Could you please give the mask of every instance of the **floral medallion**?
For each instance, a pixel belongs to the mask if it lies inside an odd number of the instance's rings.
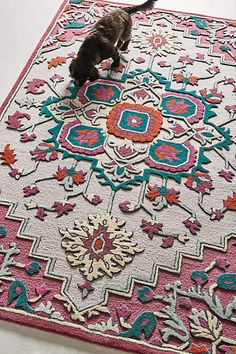
[[[144,252],[137,244],[131,242],[132,232],[129,232],[123,228],[125,221],[115,218],[108,214],[108,215],[88,216],[88,222],[82,222],[76,221],[73,229],[68,229],[65,231],[60,231],[63,236],[62,241],[62,246],[66,252],[68,260],[73,267],[78,267],[85,277],[90,281],[102,276],[107,275],[111,277],[122,270],[125,266],[127,264],[131,262],[136,253]]]
[[[177,52],[181,50],[182,46],[181,47],[181,42],[179,42],[177,36],[170,32],[166,31],[164,29],[160,30],[153,30],[152,32],[143,30],[141,45],[140,44],[140,40],[136,39],[136,36],[134,36],[134,41],[137,41],[137,46],[140,50],[143,53],[157,55],[161,57],[166,56],[170,53],[172,54],[176,54]]]
[[[63,126],[61,133],[58,139],[61,145],[61,146],[74,153],[89,155],[95,155],[104,152],[103,146],[105,138],[102,133],[101,129],[90,127],[82,125],[80,121],[75,121],[64,125]]]
[[[162,117],[159,111],[155,110],[151,107],[128,103],[121,103],[113,107],[109,113],[107,121],[107,125],[108,133],[116,136],[122,138],[126,138],[131,140],[135,142],[148,142],[153,140],[159,134],[161,127],[162,121]]]

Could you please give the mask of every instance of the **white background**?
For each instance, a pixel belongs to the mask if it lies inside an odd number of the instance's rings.
[[[1,45],[0,50],[0,105],[8,94],[18,77],[21,71],[62,3],[62,0],[0,0],[0,41]],[[9,322],[0,321],[0,354],[92,354],[118,354],[122,352],[90,344],[84,343],[80,341],[57,335],[51,333],[16,325]],[[221,17],[235,19],[236,15],[236,0],[159,0],[156,7]],[[119,0],[119,2],[136,4],[142,1],[134,0]],[[109,2],[116,2],[112,0]]]

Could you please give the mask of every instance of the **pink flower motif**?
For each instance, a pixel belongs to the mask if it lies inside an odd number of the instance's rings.
[[[57,83],[65,81],[64,80],[64,79],[61,75],[57,74],[55,74],[49,79],[53,82],[57,82]]]
[[[215,74],[213,75],[220,73],[220,70],[218,66],[214,66],[209,68],[208,67],[207,71],[212,74]]]
[[[161,67],[169,67],[170,65],[165,62],[167,61],[159,61],[157,64]]]
[[[69,59],[70,58],[74,58],[76,56],[76,52],[72,52],[68,54]]]
[[[102,203],[103,199],[98,195],[92,195],[89,199],[89,200],[93,205],[97,205],[101,203]]]
[[[68,215],[69,212],[73,211],[73,210],[75,206],[75,204],[68,203],[64,202],[54,202],[53,206],[54,208],[57,213],[57,217],[59,217],[65,214],[66,215]]]
[[[179,297],[178,299],[178,303],[180,307],[184,307],[190,309],[192,308],[192,303],[190,299],[186,297]]]
[[[38,94],[42,94],[46,91],[45,90],[41,90],[40,92],[39,87],[44,86],[45,82],[44,80],[35,78],[32,80],[27,82],[27,84],[24,88],[28,89],[27,90],[26,94],[27,93]]]
[[[164,248],[169,248],[173,246],[174,241],[174,237],[170,236],[167,237],[162,239],[162,242],[161,247]]]
[[[221,103],[224,96],[223,94],[217,91],[217,89],[202,89],[204,90],[200,90],[200,94],[205,98],[206,102],[218,104]]]
[[[44,209],[45,208],[39,207],[41,208],[38,208],[35,218],[37,218],[42,221],[44,221],[44,220],[47,215],[47,214]]]
[[[73,140],[77,140],[80,144],[84,144],[85,143],[90,146],[94,145],[95,143],[99,141],[99,139],[98,132],[94,130],[87,129],[83,129],[81,130],[76,130],[76,133],[79,135]]]
[[[21,119],[26,118],[28,120],[32,119],[31,118],[30,115],[29,115],[25,113],[19,112],[21,111],[17,111],[13,114],[8,116],[8,120],[6,122],[8,130],[9,129],[17,130],[18,129],[22,127],[24,125],[21,123]]]
[[[177,155],[180,151],[175,148],[174,146],[170,145],[163,144],[158,147],[157,147],[155,151],[155,155],[161,160],[167,160],[171,163],[176,160],[179,160],[179,158]]]
[[[45,284],[43,284],[41,285],[36,287],[35,290],[38,296],[39,295],[44,296],[46,294],[52,290],[48,288],[47,288]]]
[[[181,114],[190,112],[188,110],[188,109],[190,106],[190,105],[185,103],[184,99],[178,100],[174,99],[170,99],[166,104],[167,107],[170,112],[176,114]]]
[[[139,90],[134,92],[134,94],[137,98],[141,98],[145,99],[147,97],[149,98],[150,96],[145,89],[141,89]]]
[[[228,270],[226,268],[230,266],[230,265],[226,258],[217,258],[216,261],[216,266],[220,269],[224,271]]]
[[[229,106],[225,106],[225,108],[229,113],[236,114],[236,105],[233,105]]]
[[[91,119],[92,118],[94,118],[96,114],[96,110],[95,109],[91,109],[85,112],[85,113],[87,117]]]
[[[118,146],[117,151],[119,154],[120,155],[125,158],[126,157],[127,157],[131,156],[134,152],[134,150],[129,146],[124,145],[119,147]]]
[[[145,62],[145,59],[141,57],[137,57],[139,58],[135,58],[133,59],[135,63],[136,63],[140,64]]]
[[[236,83],[236,80],[233,78],[226,78],[225,80],[225,84],[232,84],[232,85]]]
[[[10,176],[15,178],[17,181],[21,176],[22,172],[18,169],[12,169],[10,173],[9,171],[9,174]]]
[[[218,220],[218,221],[222,219],[223,217],[224,219],[224,214],[222,213],[220,209],[212,209],[212,212],[210,218],[212,220]]]
[[[195,218],[193,217],[191,217],[183,221],[183,225],[184,224],[186,228],[188,228],[193,235],[196,235],[199,230],[200,232],[201,225],[199,221]]]
[[[212,180],[210,176],[208,174],[200,172],[195,172],[194,175],[188,177],[185,183],[186,186],[190,189],[195,191],[199,193],[208,194],[210,194],[210,191],[214,189],[213,185],[212,184]]]
[[[44,143],[40,143],[38,147],[35,148],[35,150],[29,152],[33,155],[33,158],[37,161],[52,161],[57,159],[58,157],[58,153],[55,149],[54,151],[55,145],[52,143],[46,143],[42,142]]]
[[[236,349],[235,348],[233,352],[232,346],[228,345],[222,345],[217,348],[219,349],[221,353],[228,354],[234,354]]]
[[[140,117],[136,116],[130,116],[127,118],[127,122],[131,127],[135,127],[139,128],[142,123],[142,119]]]
[[[144,219],[143,218],[142,222],[141,226],[140,226],[143,231],[147,233],[149,238],[152,239],[154,235],[154,234],[158,235],[159,231],[162,231],[163,224],[161,223],[157,223],[151,220],[152,221],[148,221]]]
[[[134,211],[135,207],[134,206],[130,201],[126,200],[124,201],[119,204],[119,208],[124,212],[129,212]]]
[[[35,195],[40,192],[37,186],[35,185],[29,185],[23,188],[24,196],[24,197],[28,197],[34,195]]]
[[[205,59],[205,55],[200,53],[197,53],[196,58],[200,60],[204,60]]]
[[[184,131],[185,133],[185,129],[178,123],[174,123],[173,127],[170,129],[177,135],[179,135],[183,133]]]
[[[99,99],[104,100],[110,100],[114,95],[114,91],[111,86],[107,88],[103,86],[98,87],[100,88],[96,88],[92,94],[92,96],[93,96]]]
[[[187,56],[180,56],[180,59],[179,57],[178,62],[182,62],[184,64],[188,64],[193,65],[193,60],[188,56],[190,55],[185,55]]]
[[[230,171],[226,171],[222,169],[221,169],[218,173],[220,177],[222,177],[228,182],[232,182],[233,178],[235,175],[234,173]]]
[[[119,318],[122,318],[126,320],[130,317],[131,313],[131,310],[125,305],[120,306],[122,307],[116,308],[116,311]]]
[[[32,134],[28,135],[27,133],[23,133],[22,132],[20,141],[25,143],[27,142],[31,142],[33,141],[38,137],[34,134]]]

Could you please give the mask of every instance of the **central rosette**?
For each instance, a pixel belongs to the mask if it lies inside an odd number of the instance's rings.
[[[111,277],[115,274],[119,273],[125,266],[127,264],[131,262],[137,253],[143,252],[143,248],[140,248],[136,243],[131,240],[134,232],[130,232],[123,228],[125,221],[116,218],[108,214],[104,215],[88,216],[88,222],[84,221],[81,222],[77,220],[73,229],[61,230],[60,231],[63,236],[62,245],[66,252],[68,260],[71,266],[78,267],[88,281],[92,281],[102,276],[107,275]]]
[[[109,113],[107,121],[107,129],[109,134],[112,134],[118,137],[123,138],[129,139],[135,142],[151,142],[154,138],[158,136],[160,131],[163,120],[160,112],[152,107],[129,103],[125,102],[126,103],[120,103],[113,107]]]

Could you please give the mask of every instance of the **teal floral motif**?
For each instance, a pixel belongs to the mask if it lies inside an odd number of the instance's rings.
[[[28,275],[33,276],[31,275],[37,274],[39,273],[41,269],[41,265],[38,262],[34,261],[29,264],[25,266],[25,269]]]
[[[227,290],[234,291],[236,290],[236,273],[223,273],[225,274],[220,274],[217,278],[217,284],[219,288]]]
[[[209,277],[207,273],[204,271],[193,271],[191,275],[192,279],[197,283],[199,284],[203,284],[208,281]]]
[[[157,323],[157,319],[155,315],[151,312],[143,312],[142,314],[137,317],[137,318],[131,326],[131,328],[127,331],[120,334],[121,337],[125,337],[132,338],[140,339],[141,338],[141,334],[144,333],[145,338],[148,339],[151,337],[156,327]]]
[[[226,46],[220,46],[220,49],[224,52],[230,52],[231,50],[231,48]]]
[[[3,237],[7,235],[7,230],[5,226],[1,225],[0,226],[0,237]]]
[[[167,116],[172,116],[184,119],[190,117],[192,122],[196,122],[204,118],[204,113],[206,109],[204,105],[201,100],[195,97],[188,94],[182,94],[175,92],[177,93],[167,93],[162,96],[161,106],[163,109],[163,113]]]
[[[207,24],[206,20],[193,16],[191,16],[190,19],[194,20],[194,21],[196,25],[199,29],[206,29],[208,28],[208,24]]]
[[[149,156],[146,160],[147,165],[148,165],[152,168],[159,169],[167,171],[168,170],[172,172],[188,170],[193,167],[196,160],[196,151],[192,145],[188,142],[183,143],[185,144],[168,143],[161,140],[151,146]]]
[[[88,155],[94,155],[99,154],[104,152],[103,146],[105,138],[103,134],[101,129],[87,126],[81,124],[79,120],[71,123],[63,125],[59,139],[62,147],[65,148],[73,153],[78,153]]]
[[[33,313],[35,312],[30,306],[28,302],[28,298],[27,291],[26,287],[23,281],[19,280],[16,280],[12,282],[9,288],[8,297],[8,305],[11,305],[14,300],[16,300],[15,307],[18,308],[23,308],[26,312]]]
[[[102,81],[103,82],[99,83],[86,84],[80,89],[78,94],[80,101],[84,104],[92,101],[95,102],[113,103],[115,101],[120,99],[121,94],[121,90],[123,86],[119,84]]]
[[[143,287],[138,289],[138,299],[143,303],[149,302],[153,300],[154,298],[155,293],[154,295],[154,293],[149,287],[145,286]]]

